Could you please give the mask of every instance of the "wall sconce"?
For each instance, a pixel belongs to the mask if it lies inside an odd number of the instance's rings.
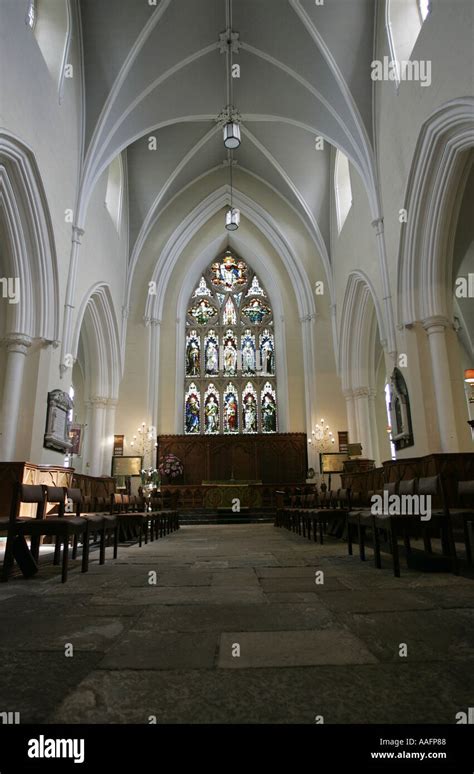
[[[468,403],[474,403],[474,369],[466,369],[464,372],[464,379],[466,386],[466,391],[467,395]]]

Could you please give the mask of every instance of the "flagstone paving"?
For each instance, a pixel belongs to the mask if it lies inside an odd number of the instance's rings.
[[[22,723],[148,723],[153,715],[159,723],[313,723],[320,714],[326,723],[455,723],[455,714],[472,706],[474,691],[474,579],[464,569],[460,577],[447,573],[419,573],[402,568],[402,578],[394,578],[387,556],[382,571],[374,568],[369,550],[367,563],[348,556],[345,544],[328,538],[323,546],[268,524],[185,526],[172,535],[144,546],[121,546],[116,562],[108,549],[106,565],[100,567],[94,552],[88,574],[80,573],[80,562],[73,562],[68,583],[61,585],[57,567],[43,564],[35,579],[16,578],[0,587],[0,656],[2,660],[0,711],[20,711]]]

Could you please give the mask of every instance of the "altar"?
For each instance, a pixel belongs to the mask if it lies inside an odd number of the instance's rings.
[[[203,506],[209,509],[218,510],[223,509],[228,510],[232,510],[238,500],[239,511],[262,507],[262,481],[240,480],[212,481],[202,480],[203,494]]]

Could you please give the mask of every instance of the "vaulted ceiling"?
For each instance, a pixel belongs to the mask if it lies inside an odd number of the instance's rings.
[[[126,148],[129,180],[130,254],[138,241],[141,243],[168,203],[195,180],[221,169],[220,187],[228,180],[227,154],[216,118],[226,104],[225,56],[219,52],[219,36],[228,26],[228,0],[158,0],[157,6],[135,0],[81,0],[87,124],[81,207],[85,211],[90,193],[100,174],[117,154]],[[232,0],[232,29],[239,33],[240,51],[233,56],[241,69],[240,78],[234,80],[234,103],[242,115],[242,145],[233,155],[239,171],[239,187],[244,193],[253,176],[263,182],[299,214],[321,254],[329,255],[329,168],[332,145],[343,150],[360,173],[370,197],[376,190],[371,138],[372,86],[370,75],[373,47],[375,0],[335,0],[319,6],[312,0]],[[157,151],[150,153],[147,142],[150,133],[157,137]],[[315,136],[324,137],[324,150],[315,150]]]

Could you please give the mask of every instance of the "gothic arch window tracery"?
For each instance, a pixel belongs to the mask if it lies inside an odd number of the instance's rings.
[[[228,250],[210,265],[204,273],[189,300],[186,319],[184,409],[184,434],[238,434],[273,433],[278,431],[278,418],[274,327],[272,306],[264,287],[250,266]]]

